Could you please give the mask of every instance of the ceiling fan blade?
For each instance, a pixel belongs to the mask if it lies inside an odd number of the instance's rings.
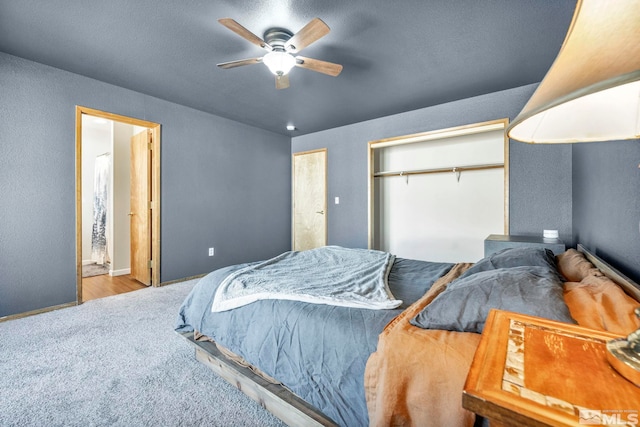
[[[253,58],[249,59],[239,60],[227,62],[217,64],[218,68],[228,69],[246,65],[261,63],[262,62],[262,58]]]
[[[285,89],[289,87],[289,79],[288,75],[282,75],[280,76],[276,75],[275,79],[276,85],[276,89]]]
[[[337,76],[342,72],[343,66],[339,64],[329,62],[305,57],[297,56],[296,59],[296,66],[318,72],[326,74],[332,76]]]
[[[237,22],[230,18],[220,18],[218,22],[245,39],[254,44],[268,51],[274,50],[270,45]]]
[[[314,42],[330,32],[328,25],[318,18],[314,18],[310,22],[287,41],[285,48],[288,52],[297,53]]]

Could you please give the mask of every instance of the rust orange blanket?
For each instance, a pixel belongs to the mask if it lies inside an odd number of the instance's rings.
[[[392,321],[380,335],[377,350],[369,359],[365,371],[365,391],[371,426],[472,426],[476,416],[461,407],[462,391],[471,362],[480,339],[480,334],[420,329],[410,324],[409,320],[446,288],[448,284],[473,264],[456,264],[451,271],[436,282],[429,292]]]
[[[365,393],[371,426],[474,426],[475,415],[461,407],[462,392],[468,371],[481,336],[479,334],[422,329],[411,325],[409,321],[446,288],[445,287],[473,264],[456,264],[450,272],[437,281],[425,295],[387,325],[379,337],[377,351],[370,356],[365,369]],[[639,304],[612,281],[606,277],[577,251],[571,249],[557,257],[559,271],[568,281],[564,285],[564,298],[573,318],[582,326],[626,335],[636,329],[640,324],[633,311]]]

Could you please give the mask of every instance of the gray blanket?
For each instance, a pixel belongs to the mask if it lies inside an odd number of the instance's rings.
[[[311,250],[287,252],[269,260],[256,264],[249,265],[230,274],[218,287],[212,306],[212,312],[221,312],[266,299],[283,299],[318,304],[324,304],[347,307],[374,309],[392,309],[400,306],[403,302],[395,299],[388,288],[387,278],[395,257],[387,252],[363,249],[351,249],[335,246],[328,246]]]

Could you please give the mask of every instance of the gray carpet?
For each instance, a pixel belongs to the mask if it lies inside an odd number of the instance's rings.
[[[196,282],[190,281],[157,288],[150,288],[88,302],[78,306],[0,323],[0,426],[271,426],[283,426],[281,422],[243,394],[195,360],[193,348],[172,330],[175,318],[181,303]]]

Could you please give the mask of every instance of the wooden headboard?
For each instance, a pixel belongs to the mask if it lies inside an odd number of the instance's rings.
[[[590,251],[582,245],[578,243],[577,250],[585,255],[586,260],[587,259],[603,273],[625,290],[625,292],[635,299],[635,300],[640,302],[640,286],[603,260]]]

